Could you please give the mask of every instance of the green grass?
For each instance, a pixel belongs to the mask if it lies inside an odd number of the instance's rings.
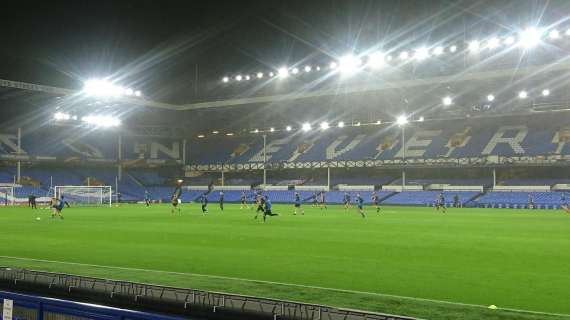
[[[26,208],[0,208],[0,265],[35,269],[276,298],[435,319],[570,319],[570,304],[567,296],[570,291],[570,216],[557,211],[489,209],[450,209],[446,215],[429,208],[388,207],[379,216],[369,208],[367,218],[363,219],[353,210],[347,212],[339,207],[331,207],[326,212],[307,207],[305,216],[291,216],[292,206],[273,206],[280,216],[270,218],[266,224],[253,219],[253,210],[240,210],[238,206],[227,205],[223,214],[212,203],[209,216],[202,216],[197,205],[183,205],[183,215],[172,216],[167,205],[148,207],[129,205],[118,208],[72,208],[64,210],[65,220],[49,219],[48,210],[33,210]],[[517,309],[556,314],[538,314],[506,309]],[[500,310],[489,310],[483,306],[497,305]]]

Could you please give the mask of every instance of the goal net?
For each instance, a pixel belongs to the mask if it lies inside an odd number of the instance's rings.
[[[14,187],[12,186],[0,186],[0,206],[4,206],[13,205],[15,204],[15,200]]]
[[[70,205],[83,206],[107,206],[111,207],[112,203],[112,190],[111,186],[54,186],[54,197],[59,198],[64,194],[64,200],[68,202]]]

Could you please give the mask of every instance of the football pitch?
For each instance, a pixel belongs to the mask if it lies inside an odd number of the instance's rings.
[[[191,288],[315,303],[432,319],[570,319],[570,289],[570,216],[555,210],[452,209],[445,214],[430,208],[384,207],[379,215],[370,207],[366,208],[367,218],[360,217],[354,209],[347,211],[339,206],[331,206],[326,210],[304,206],[305,215],[292,215],[293,205],[273,205],[278,217],[269,217],[267,223],[254,219],[254,211],[227,204],[223,214],[213,202],[208,215],[202,215],[199,204],[182,204],[182,214],[171,215],[169,205],[126,205],[110,208],[69,208],[64,210],[65,220],[50,219],[50,211],[0,207],[0,265]],[[487,309],[488,305],[497,305],[497,310]]]

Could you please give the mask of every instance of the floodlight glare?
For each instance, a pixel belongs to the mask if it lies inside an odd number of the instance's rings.
[[[448,96],[442,99],[442,102],[444,106],[448,106],[452,104],[453,102],[452,98]]]
[[[217,134],[220,132],[216,130],[215,130],[211,132],[213,133],[211,134]]]
[[[304,123],[302,126],[302,130],[306,132],[311,130],[311,128],[312,128],[310,123]]]
[[[242,76],[240,75],[238,75],[235,77],[236,81],[241,81],[242,80]]]
[[[384,54],[383,54],[380,52],[374,52],[368,56],[368,66],[372,68],[379,68],[383,66],[385,61],[385,59]]]
[[[121,121],[120,120],[110,116],[89,115],[82,118],[82,121],[90,125],[101,127],[115,127],[120,125]]]
[[[316,69],[318,71],[322,70],[321,69],[320,66],[317,66]]]
[[[250,80],[252,78],[248,75],[246,75],[245,79],[248,80]]]
[[[378,125],[379,125],[383,122],[381,120],[377,120],[376,123]]]
[[[497,38],[491,38],[487,43],[487,48],[492,49],[493,49],[497,48],[500,44],[500,40]]]
[[[226,133],[226,136],[232,136],[235,134],[233,133]]]
[[[331,62],[330,65],[330,69],[336,69],[337,67],[337,63],[335,62]]]
[[[489,94],[487,97],[487,101],[492,102],[495,100],[495,96],[493,94]]]
[[[201,134],[196,137],[200,138],[205,138],[205,135]]]
[[[361,63],[360,59],[353,55],[344,55],[339,61],[339,67],[341,71],[342,72],[347,73],[351,73],[357,70]]]
[[[274,132],[275,130],[272,126],[270,129],[270,132]]]
[[[269,74],[270,77],[273,77],[274,75],[273,71],[272,73],[271,71]]]
[[[442,55],[444,51],[443,47],[439,46],[435,48],[434,47],[433,54],[437,56]]]
[[[354,124],[356,127],[357,127],[361,126],[361,122],[359,121]]]
[[[345,125],[346,124],[342,121],[340,121],[339,123],[338,121],[338,126],[339,128],[343,128]]]
[[[424,120],[425,120],[423,116],[420,116],[418,120],[420,122],[424,122]]]
[[[141,91],[137,90],[137,92],[136,90],[134,94],[136,95],[134,96],[140,97],[142,95]]]
[[[455,53],[457,50],[457,46],[455,45],[450,46],[450,49],[449,49],[451,53]]]
[[[408,59],[409,55],[407,51],[404,51],[400,53],[399,57],[401,60],[405,60]]]
[[[387,62],[392,61],[393,57],[391,55],[387,55],[389,56],[386,56],[386,61],[389,61]]]
[[[229,82],[229,78],[226,76],[227,77],[223,77],[223,79],[222,79],[224,83],[225,83]],[[129,88],[128,90],[130,90]]]
[[[510,36],[506,38],[504,42],[505,42],[506,45],[510,45],[514,44],[515,40],[516,39],[512,36]]]
[[[414,57],[415,59],[420,61],[425,59],[429,57],[429,52],[427,48],[426,47],[422,47],[415,50]]]
[[[114,97],[123,95],[125,93],[125,89],[110,82],[106,80],[102,79],[91,79],[84,82],[83,92],[89,95],[103,97]]]
[[[527,92],[523,90],[524,91],[520,91],[518,95],[518,96],[520,99],[524,99],[528,97],[528,93]]]
[[[558,30],[554,29],[556,30],[551,30],[548,35],[549,38],[552,39],[556,39],[560,38],[560,34]]]
[[[57,120],[68,120],[70,119],[70,115],[64,113],[58,112],[57,111],[54,115],[54,119]]]
[[[401,126],[406,124],[408,123],[408,119],[406,115],[402,115],[398,116],[398,117],[396,121],[397,124]]]
[[[254,132],[255,133],[259,133],[259,129],[255,129]]]
[[[519,38],[519,44],[525,48],[532,48],[536,46],[540,41],[541,36],[539,32],[536,28],[532,27],[527,29],[520,33]]]
[[[325,130],[329,128],[329,126],[328,122],[323,122],[320,124],[320,128],[323,130]]]
[[[263,78],[263,73],[262,72],[258,72],[257,74],[257,78],[259,79]]]
[[[287,77],[289,73],[287,68],[283,67],[279,69],[278,72],[279,77],[284,78],[286,78]]]
[[[292,71],[293,74],[298,74],[299,70],[298,68],[293,68]]]
[[[286,129],[286,131],[291,131],[292,129],[292,127],[291,126],[287,126]]]
[[[565,36],[570,36],[570,29],[567,29],[565,33],[567,35]]]
[[[305,66],[304,69],[305,72],[307,73],[311,71],[312,70],[311,66]]]
[[[546,89],[542,90],[542,95],[544,96],[548,96],[550,95],[550,91],[549,89]]]
[[[480,45],[479,41],[475,40],[474,40],[469,43],[468,47],[471,52],[477,52],[479,50],[480,46]]]

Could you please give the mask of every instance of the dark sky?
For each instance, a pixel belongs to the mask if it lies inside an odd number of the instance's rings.
[[[0,15],[1,44],[0,49],[0,78],[80,89],[82,79],[98,76],[110,76],[122,84],[141,89],[152,99],[177,103],[207,100],[216,97],[220,78],[225,74],[272,68],[305,60],[325,60],[337,57],[346,52],[364,50],[375,45],[414,44],[449,37],[465,37],[504,31],[538,23],[544,25],[559,22],[566,23],[570,1],[537,1],[525,0],[503,1],[380,0],[244,1],[169,1],[148,0],[102,1],[74,0],[76,1],[4,2]]]

